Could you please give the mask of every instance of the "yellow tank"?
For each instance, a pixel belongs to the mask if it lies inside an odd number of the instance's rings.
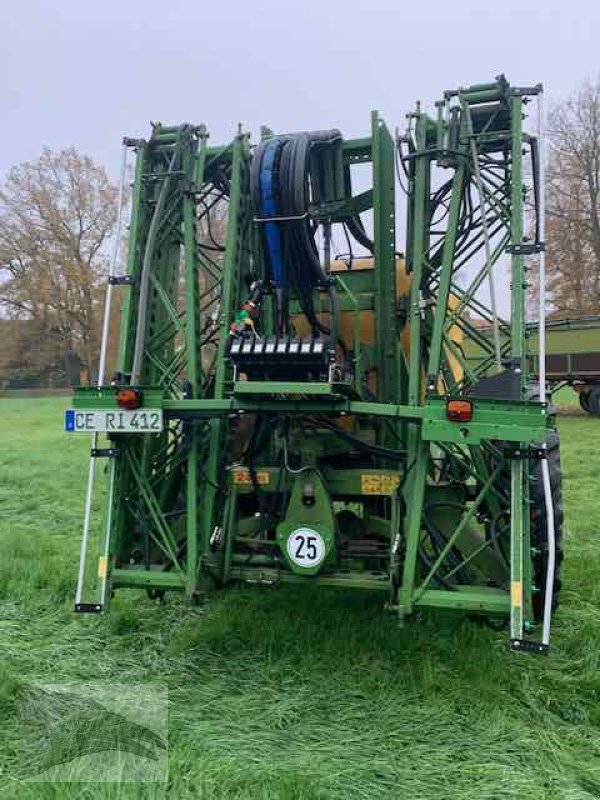
[[[399,302],[402,297],[408,298],[410,292],[411,278],[406,269],[405,259],[401,258],[396,258],[396,301]],[[345,346],[349,350],[354,349],[355,316],[353,311],[342,311],[340,322],[340,336]],[[360,339],[362,344],[368,345],[374,343],[375,335],[375,314],[373,310],[362,310],[360,314]],[[374,265],[374,258],[354,259],[352,266],[352,272],[367,270],[372,270]],[[293,320],[299,336],[310,335],[310,327],[303,315],[296,315]],[[401,334],[401,343],[404,354],[408,360],[410,345],[410,326],[406,325]],[[456,358],[448,351],[446,354],[455,379],[460,379],[462,375],[462,368]],[[456,324],[450,330],[450,339],[460,347],[462,340],[462,332]],[[346,261],[336,260],[331,263],[331,272],[347,272],[347,267]],[[368,386],[375,393],[376,380],[374,375],[369,377]],[[451,308],[457,307],[459,300],[455,295],[451,295],[449,304]],[[329,314],[319,314],[324,324],[328,323]]]

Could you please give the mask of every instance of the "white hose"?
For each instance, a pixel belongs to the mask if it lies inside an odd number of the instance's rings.
[[[85,577],[85,565],[90,531],[91,511],[95,478],[95,458],[90,455],[84,514],[83,532],[80,549],[80,557],[78,577],[75,599],[76,606],[80,604],[82,599]],[[98,433],[93,433],[91,449],[95,449],[98,445]]]
[[[539,256],[539,305],[538,344],[539,398],[541,403],[546,403],[546,277],[544,244],[545,240],[545,141],[543,91],[541,87],[537,99],[539,158],[539,235],[542,246]],[[547,538],[548,550],[545,586],[542,641],[544,645],[549,645],[556,560],[556,547],[553,500],[547,453],[547,442],[542,443],[543,456],[541,462],[541,472],[546,512]]]

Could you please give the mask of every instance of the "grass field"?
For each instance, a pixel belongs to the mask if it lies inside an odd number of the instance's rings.
[[[600,420],[573,416],[561,420],[566,503],[567,550],[562,604],[555,622],[552,655],[546,659],[508,653],[505,634],[453,618],[427,617],[399,631],[393,616],[381,612],[378,596],[330,591],[230,589],[201,608],[189,608],[177,597],[160,606],[135,593],[119,593],[107,618],[75,617],[72,610],[88,442],[61,433],[62,399],[0,400],[1,481],[0,530],[0,722],[2,740],[0,797],[5,798],[111,798],[162,797],[231,800],[329,798],[340,800],[395,798],[402,800],[495,800],[499,798],[583,800],[600,797],[600,481]],[[18,782],[18,700],[31,682],[77,682],[93,677],[112,683],[159,681],[169,686],[169,784],[39,784]]]

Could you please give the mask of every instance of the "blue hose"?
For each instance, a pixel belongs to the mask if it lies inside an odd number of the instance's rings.
[[[260,173],[261,203],[261,212],[263,217],[272,217],[277,216],[277,209],[274,192],[274,168],[276,156],[282,142],[275,138],[266,144],[261,162]],[[283,260],[282,256],[280,231],[277,222],[265,222],[265,236],[276,289],[282,289],[285,283]]]

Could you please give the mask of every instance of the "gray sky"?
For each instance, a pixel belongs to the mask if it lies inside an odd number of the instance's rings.
[[[315,2],[204,0],[53,0],[2,0],[0,19],[3,74],[0,83],[2,126],[0,136],[0,177],[15,163],[37,157],[45,144],[56,150],[71,144],[105,164],[116,175],[121,135],[146,135],[149,120],[207,122],[213,142],[230,139],[239,120],[256,134],[262,122],[279,131],[338,126],[347,137],[368,132],[370,110],[378,107],[393,130],[419,97],[430,108],[445,88],[489,80],[502,70],[515,83],[545,82],[549,96],[559,98],[573,90],[580,81],[599,73],[600,0],[499,0],[490,4],[480,0],[372,0],[322,0]]]
[[[0,180],[12,165],[38,156],[45,145],[57,150],[70,145],[102,162],[116,180],[122,135],[143,136],[149,133],[149,121],[207,123],[213,144],[231,140],[239,121],[256,136],[263,122],[278,132],[337,127],[348,137],[368,134],[371,109],[378,108],[393,131],[419,98],[432,112],[444,89],[490,80],[502,71],[515,84],[528,85],[543,81],[550,101],[564,98],[582,81],[600,74],[598,43],[600,28],[600,0],[371,0],[314,0],[306,2],[263,0],[154,0],[1,0],[2,45]],[[508,314],[510,295],[506,265],[500,262],[495,269],[499,311]],[[399,208],[397,246],[404,249],[403,211]]]

